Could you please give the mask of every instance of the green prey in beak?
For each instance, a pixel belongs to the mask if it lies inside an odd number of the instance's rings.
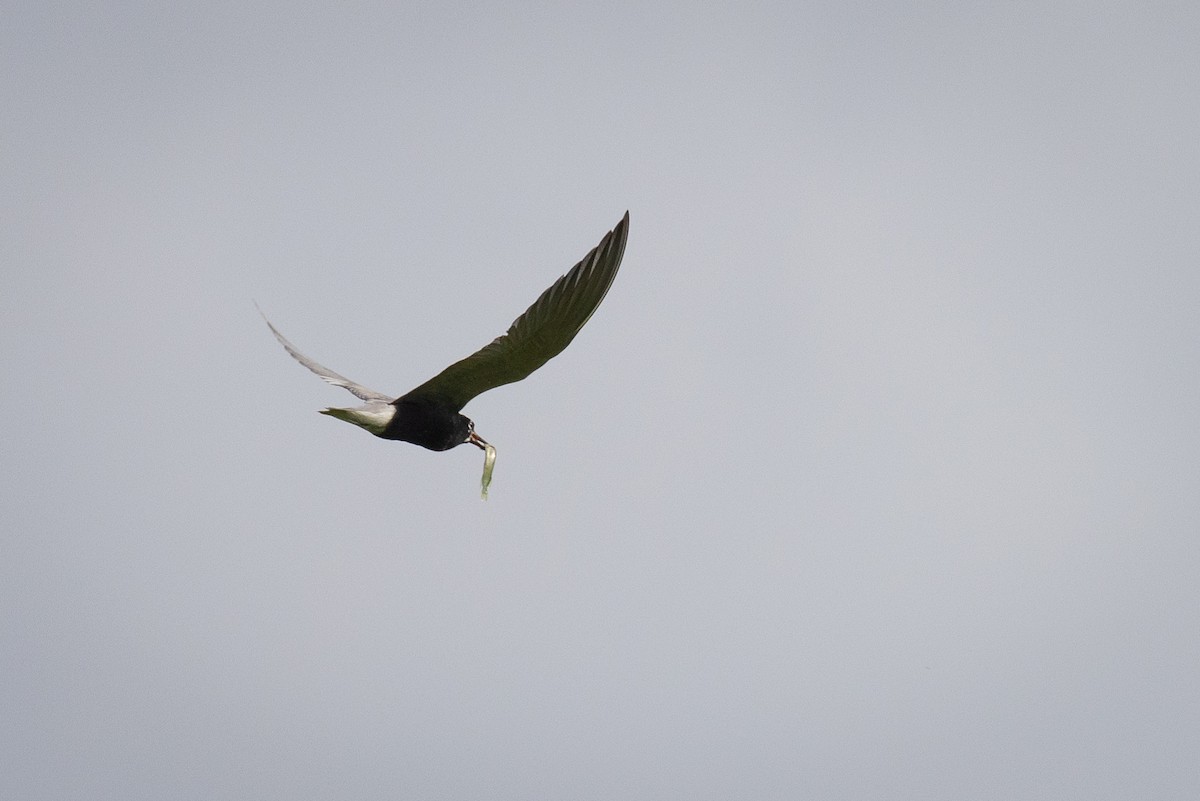
[[[484,440],[472,430],[467,441],[477,446],[485,451],[485,457],[484,466],[481,483],[481,498],[486,501],[488,496],[488,489],[490,485],[496,457],[496,449]]]

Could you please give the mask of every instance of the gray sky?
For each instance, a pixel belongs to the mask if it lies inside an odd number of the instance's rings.
[[[582,4],[520,9],[511,4],[67,3],[10,2],[0,34],[0,350],[4,489],[0,506],[0,797],[18,799],[1107,799],[1200,797],[1200,434],[1200,15],[1194,3],[863,4]],[[633,218],[624,266],[606,301],[572,347],[528,380],[481,396],[465,410],[500,453],[490,502],[479,502],[480,451],[437,453],[379,440],[315,411],[354,400],[291,362],[256,315],[252,298],[303,352],[369,386],[399,394],[492,339],[629,209]]]

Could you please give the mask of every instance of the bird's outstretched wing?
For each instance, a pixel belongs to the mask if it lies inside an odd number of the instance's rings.
[[[271,323],[259,309],[260,313],[273,334],[288,353],[302,365],[330,384],[347,390],[364,401],[381,401],[389,404],[394,398],[372,390],[350,380],[310,359],[297,350]]]
[[[619,268],[626,244],[629,215],[627,211],[622,219],[587,256],[546,290],[510,327],[507,332],[472,355],[453,364],[433,378],[402,396],[400,400],[430,398],[451,404],[456,411],[477,395],[499,386],[522,380],[566,348],[603,300]]]

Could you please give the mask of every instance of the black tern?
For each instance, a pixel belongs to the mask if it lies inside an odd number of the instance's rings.
[[[577,265],[554,282],[503,334],[477,352],[453,364],[434,377],[401,396],[392,397],[367,388],[323,366],[302,354],[263,316],[272,333],[293,358],[331,385],[346,389],[366,403],[361,406],[349,408],[326,408],[320,412],[356,425],[381,438],[406,441],[436,451],[444,451],[468,442],[486,451],[481,496],[486,499],[495,459],[495,448],[476,433],[474,423],[459,412],[471,399],[491,389],[524,379],[567,347],[602,302],[618,271],[626,244],[629,212]]]

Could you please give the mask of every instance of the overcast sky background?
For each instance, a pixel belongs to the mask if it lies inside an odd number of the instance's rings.
[[[16,799],[1104,799],[1200,798],[1200,13],[1194,3],[692,4],[87,3],[9,2],[0,31],[0,369],[0,749],[0,797]],[[499,452],[490,502],[479,502],[480,451],[466,447],[442,454],[380,440],[315,411],[355,400],[292,363],[257,316],[254,299],[301,351],[371,387],[399,394],[490,341],[630,209],[625,264],[606,300],[571,348],[528,380],[480,396],[465,409]]]

